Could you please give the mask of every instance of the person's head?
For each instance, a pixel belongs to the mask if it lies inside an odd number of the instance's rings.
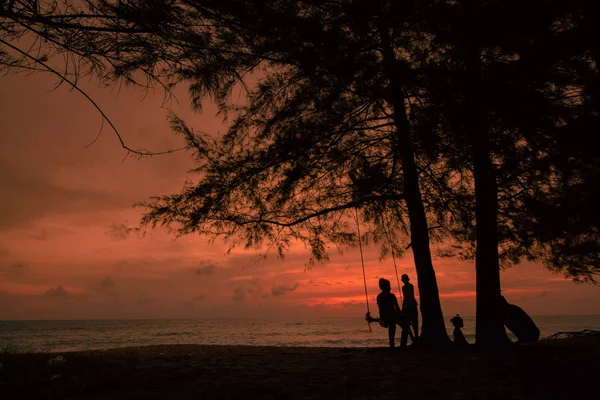
[[[450,319],[450,321],[454,327],[458,328],[462,328],[464,326],[463,321],[463,319],[458,315],[460,314],[456,314],[456,316]]]
[[[402,274],[401,279],[402,282],[406,283],[410,281],[410,279],[407,274]]]
[[[384,278],[380,278],[379,281],[379,288],[383,291],[391,291],[391,285],[390,281]]]

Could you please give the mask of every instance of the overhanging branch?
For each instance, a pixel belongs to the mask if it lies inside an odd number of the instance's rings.
[[[342,205],[326,208],[311,214],[302,217],[290,222],[283,222],[272,220],[259,218],[257,219],[240,221],[235,219],[228,219],[229,221],[241,226],[252,224],[258,224],[265,223],[285,227],[291,227],[316,217],[322,216],[332,212],[358,207],[364,203],[377,201],[400,200],[404,200],[404,195],[400,194],[395,195],[370,196],[355,200]]]

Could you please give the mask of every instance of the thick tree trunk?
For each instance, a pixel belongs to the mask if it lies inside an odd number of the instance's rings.
[[[393,112],[397,136],[397,152],[402,164],[402,169],[404,180],[404,194],[408,211],[410,224],[411,242],[418,281],[422,327],[419,342],[424,345],[444,345],[451,343],[446,330],[439,297],[439,292],[435,272],[433,267],[430,249],[428,226],[419,183],[419,178],[415,160],[409,122],[406,114],[404,93],[397,80],[394,54],[386,27],[380,26],[380,35],[382,43],[385,68],[389,78],[392,97]]]
[[[504,328],[504,321],[500,309],[499,299],[501,295],[497,224],[498,204],[498,191],[494,168],[492,164],[489,133],[485,121],[485,110],[481,105],[480,87],[481,54],[478,42],[478,0],[466,0],[464,4],[467,30],[465,37],[466,58],[465,62],[466,74],[466,126],[473,157],[476,205],[476,344],[486,346],[496,346],[510,342]]]
[[[417,276],[420,295],[420,307],[422,319],[422,328],[419,340],[424,344],[446,344],[450,341],[447,334],[439,297],[439,292],[435,273],[432,262],[427,221],[418,179],[418,174],[412,149],[412,145],[408,129],[408,123],[402,101],[401,107],[394,100],[394,115],[396,122],[399,155],[401,160],[404,180],[404,193],[409,216],[411,237],[411,243]]]

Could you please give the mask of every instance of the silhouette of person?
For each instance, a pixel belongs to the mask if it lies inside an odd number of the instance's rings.
[[[371,318],[369,311],[366,315],[366,320],[369,322],[379,322],[382,327],[388,328],[389,340],[389,344],[390,348],[395,347],[395,339],[396,325],[400,325],[402,332],[401,347],[405,347],[409,335],[414,342],[415,339],[411,331],[407,320],[403,315],[398,303],[397,297],[391,292],[391,284],[389,280],[380,277],[379,282],[379,286],[381,290],[377,297],[377,302],[379,310],[379,318]]]
[[[463,319],[458,315],[460,314],[456,314],[456,316],[450,319],[450,321],[454,327],[453,334],[453,339],[455,344],[458,345],[462,346],[467,345],[469,344],[464,336],[464,335],[461,330],[461,329],[464,325]]]
[[[418,304],[415,297],[414,292],[414,286],[410,283],[410,279],[407,274],[402,274],[401,279],[404,284],[402,288],[403,299],[402,310],[403,313],[408,320],[413,329],[415,338],[418,338]]]
[[[500,309],[504,316],[504,325],[517,337],[518,341],[517,343],[533,343],[539,340],[540,335],[540,331],[531,318],[524,310],[517,306],[508,303],[504,296],[500,296]]]

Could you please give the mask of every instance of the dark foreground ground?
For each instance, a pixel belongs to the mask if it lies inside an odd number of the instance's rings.
[[[48,360],[60,354],[0,354],[0,399],[212,399],[223,398],[264,399],[341,399],[352,398],[393,399],[575,399],[600,398],[598,382],[600,378],[600,336],[542,342],[531,346],[515,346],[495,352],[485,352],[472,348],[464,350],[452,349],[437,351],[414,348],[403,350],[374,349],[300,348],[182,345],[141,347],[77,353],[62,353],[66,361],[63,365],[48,365]]]

